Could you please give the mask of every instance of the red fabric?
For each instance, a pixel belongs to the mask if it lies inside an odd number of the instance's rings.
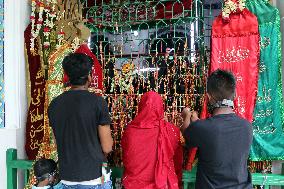
[[[188,170],[192,170],[193,165],[195,158],[198,148],[194,147],[193,148],[189,148],[188,154],[188,158],[187,163],[185,169]]]
[[[252,122],[253,118],[253,113],[255,105],[257,92],[258,82],[259,45],[258,21],[256,17],[248,10],[246,9],[240,13],[230,15],[230,22],[226,24],[223,23],[221,16],[220,16],[214,21],[212,29],[212,47],[211,58],[210,73],[220,68],[231,71],[235,75],[237,83],[236,89],[235,108],[235,112],[240,116]]]
[[[178,180],[179,186],[179,188],[182,188],[183,184],[182,181],[183,165],[183,155],[184,151],[183,148],[184,150],[182,143],[181,145],[181,141],[178,145],[178,146],[176,150],[173,158],[174,162],[175,170]],[[177,131],[174,132],[177,133]],[[174,127],[176,128],[175,125]]]
[[[209,72],[209,74],[218,69],[223,69],[231,71],[235,75],[237,83],[236,90],[236,97],[234,102],[236,114],[252,122],[253,118],[253,111],[255,106],[258,83],[258,73],[259,51],[259,43],[258,22],[256,18],[249,10],[245,9],[242,12],[231,14],[228,23],[223,22],[221,15],[214,21],[212,28],[212,41],[211,62]],[[207,98],[204,103],[201,115],[201,119],[205,119],[210,116],[207,110]],[[192,163],[196,154],[197,148],[192,148],[189,153],[189,160],[188,162],[189,168]]]
[[[185,15],[187,11],[191,10],[192,2],[192,0],[181,0],[179,4],[179,2],[172,1],[174,2],[166,2],[160,3],[157,5],[156,12],[157,12],[156,19],[168,19],[173,18],[178,15],[184,13]]]
[[[35,160],[39,149],[39,145],[43,142],[44,131],[43,127],[44,123],[44,113],[45,91],[45,83],[44,72],[41,63],[40,53],[38,47],[37,39],[35,39],[35,53],[37,54],[33,54],[30,50],[31,28],[31,23],[26,29],[24,33],[26,52],[27,58],[28,72],[30,80],[31,103],[29,105],[26,126],[26,136],[25,149],[29,160]]]
[[[139,104],[138,113],[134,120],[127,125],[122,138],[123,159],[124,167],[125,167],[123,179],[123,184],[126,189],[162,189],[166,188],[173,189],[178,189],[178,179],[175,170],[174,160],[173,159],[179,144],[180,134],[179,129],[173,125],[165,121],[164,118],[163,101],[159,94],[153,92],[149,92],[144,94]],[[177,156],[176,159],[181,160]]]
[[[92,87],[99,90],[103,91],[103,76],[101,64],[99,62],[97,58],[92,52],[87,45],[88,44],[83,44],[74,52],[77,53],[82,53],[87,55],[92,58],[94,63],[92,69],[92,79],[93,79],[90,87]],[[64,83],[67,83],[68,81],[69,80],[67,75],[65,73],[64,76]]]

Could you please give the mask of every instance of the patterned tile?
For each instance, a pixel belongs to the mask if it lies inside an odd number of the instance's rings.
[[[5,117],[5,111],[4,94],[4,0],[0,0],[0,128],[3,128],[5,125],[5,121],[4,123]]]

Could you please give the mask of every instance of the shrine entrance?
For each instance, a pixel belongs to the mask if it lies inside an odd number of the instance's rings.
[[[147,91],[153,90],[161,94],[165,102],[165,108],[168,119],[177,125],[180,125],[180,113],[184,107],[191,107],[191,109],[201,111],[201,106],[203,102],[205,90],[205,84],[210,57],[210,39],[212,22],[215,17],[220,14],[222,5],[221,1],[202,1],[198,0],[186,1],[174,1],[170,0],[162,1],[98,1],[84,1],[84,13],[88,21],[87,26],[91,29],[92,34],[88,44],[92,51],[98,58],[103,67],[104,79],[104,94],[107,100],[113,121],[112,128],[115,143],[113,152],[109,159],[112,166],[122,166],[120,141],[124,129],[127,124],[135,115],[137,111],[137,105],[142,94]]]

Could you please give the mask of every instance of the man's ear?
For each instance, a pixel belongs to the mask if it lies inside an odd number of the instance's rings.
[[[212,96],[208,93],[206,93],[206,95],[208,99],[209,103],[212,99]]]
[[[232,100],[235,100],[236,98],[236,92],[235,90],[233,96]]]
[[[88,76],[88,82],[91,83],[92,81],[92,77],[90,73]]]

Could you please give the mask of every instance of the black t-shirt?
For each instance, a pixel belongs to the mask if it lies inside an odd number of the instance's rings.
[[[49,121],[54,133],[56,139],[59,162],[59,171],[60,179],[74,182],[87,181],[99,178],[102,174],[101,170],[102,162],[106,160],[102,150],[98,134],[98,125],[109,125],[111,122],[106,102],[103,98],[84,90],[70,90],[60,95],[52,101],[48,109],[48,113]]]
[[[185,138],[189,147],[198,147],[198,160],[196,184],[196,189],[252,189],[251,176],[249,172],[248,173],[247,162],[252,139],[252,127],[250,123],[234,114],[223,114],[221,115],[217,115],[205,120],[199,120],[191,124],[185,131]]]

